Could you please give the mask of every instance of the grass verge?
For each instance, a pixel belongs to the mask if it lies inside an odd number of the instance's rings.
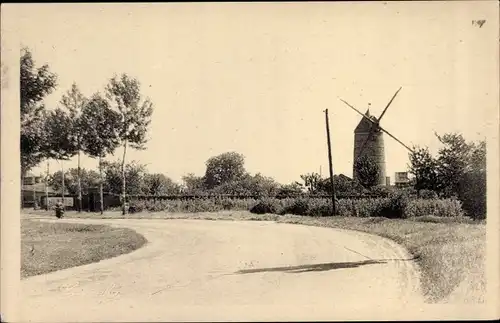
[[[21,224],[21,274],[22,278],[51,272],[72,267],[91,263],[131,252],[143,246],[147,241],[143,236],[130,229],[122,228],[114,228],[103,225],[93,225],[62,223],[49,223],[22,219]]]
[[[472,291],[476,294],[486,295],[485,261],[486,245],[486,227],[484,222],[475,222],[469,218],[461,217],[444,218],[428,216],[417,217],[404,220],[400,219],[344,217],[310,217],[306,216],[266,214],[260,215],[254,214],[244,211],[223,211],[215,213],[204,212],[200,213],[167,213],[159,212],[130,214],[125,217],[118,212],[107,212],[103,215],[84,213],[68,212],[66,217],[85,218],[95,218],[176,219],[233,220],[258,220],[336,228],[360,231],[385,237],[393,240],[405,247],[416,257],[420,269],[422,290],[428,302],[433,303],[445,300],[461,283],[467,282],[467,291]]]

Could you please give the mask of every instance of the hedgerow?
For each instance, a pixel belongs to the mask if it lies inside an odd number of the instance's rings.
[[[256,199],[252,198],[239,199],[235,198],[220,198],[207,197],[203,198],[170,200],[134,200],[129,203],[131,213],[144,211],[155,212],[178,212],[182,213],[215,212],[226,210],[244,211],[248,209],[251,213],[260,214],[268,213],[281,215],[288,214],[307,216],[332,216],[332,204],[329,198],[300,197],[279,199],[273,198]],[[464,215],[460,201],[456,199],[418,198],[410,198],[400,193],[391,193],[387,198],[344,198],[336,200],[336,216],[351,217],[376,217],[399,218],[411,218],[423,216],[448,217],[459,217]]]

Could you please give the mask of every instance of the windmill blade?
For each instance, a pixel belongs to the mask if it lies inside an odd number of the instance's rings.
[[[340,100],[359,114],[365,118],[373,124],[377,126],[377,123],[372,120],[372,119],[365,114],[364,114],[344,100],[340,98],[338,99]]]
[[[403,87],[400,87],[393,96],[387,105],[378,119],[379,122],[383,116],[386,112],[389,106],[390,106],[397,95],[402,88]]]
[[[407,149],[411,152],[413,153],[414,151],[405,144],[400,140],[386,130],[379,126],[380,129],[391,137]]]

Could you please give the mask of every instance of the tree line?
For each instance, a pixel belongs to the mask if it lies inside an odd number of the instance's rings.
[[[126,184],[126,153],[128,148],[137,149],[144,149],[147,142],[147,134],[153,111],[153,104],[149,99],[142,97],[138,80],[125,74],[115,75],[111,78],[103,91],[94,93],[89,97],[84,97],[76,83],[61,97],[60,106],[50,109],[46,108],[43,100],[57,88],[57,74],[51,72],[47,64],[37,68],[29,48],[23,48],[21,52],[20,65],[20,104],[21,126],[20,142],[21,156],[21,172],[23,179],[28,171],[45,160],[52,159],[63,161],[77,156],[78,160],[77,177],[77,205],[81,211],[82,194],[80,158],[83,154],[99,160],[101,201],[103,186],[103,159],[107,156],[113,154],[118,147],[123,147],[121,165],[123,214],[126,212],[125,204]]]
[[[138,80],[125,74],[112,77],[103,91],[95,93],[87,98],[80,91],[76,83],[61,97],[60,106],[50,110],[45,108],[43,99],[57,88],[57,75],[46,65],[36,68],[30,49],[24,48],[21,53],[21,165],[22,175],[46,159],[68,160],[74,156],[78,156],[78,168],[52,175],[50,185],[56,188],[66,178],[71,191],[77,195],[77,204],[81,205],[81,197],[84,189],[90,185],[99,185],[102,199],[103,190],[122,195],[122,213],[126,213],[126,194],[158,195],[185,194],[194,195],[219,194],[265,196],[286,196],[304,194],[315,195],[332,194],[334,188],[337,194],[351,195],[374,194],[382,196],[387,195],[393,188],[376,186],[377,165],[369,156],[356,162],[358,181],[341,174],[335,175],[333,189],[329,180],[314,172],[301,175],[300,180],[287,184],[280,184],[272,178],[259,173],[252,175],[245,169],[244,156],[236,152],[227,152],[210,158],[205,162],[206,170],[203,176],[188,174],[183,177],[183,184],[177,184],[163,174],[148,174],[144,165],[126,162],[127,149],[145,149],[148,131],[153,111],[153,104],[149,99],[142,97]],[[409,156],[408,170],[412,176],[410,188],[418,196],[428,196],[438,198],[458,198],[472,217],[486,217],[486,141],[468,142],[461,134],[448,133],[443,135],[435,134],[442,146],[434,157],[427,147],[414,146]],[[98,172],[82,170],[80,166],[80,157],[82,153],[99,160]],[[122,159],[114,162],[105,162],[104,158],[114,153],[119,146],[123,148]]]

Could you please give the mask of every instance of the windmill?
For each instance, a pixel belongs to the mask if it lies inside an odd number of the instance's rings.
[[[379,118],[370,115],[369,110],[364,114],[344,100],[339,98],[343,102],[363,117],[354,132],[354,152],[353,173],[353,177],[355,180],[357,176],[356,165],[356,161],[363,156],[369,156],[374,159],[379,169],[377,185],[386,185],[386,179],[385,150],[383,136],[384,132],[411,152],[413,152],[411,148],[410,148],[400,140],[383,128],[381,127],[380,122],[395,98],[401,89],[401,86],[393,96],[383,111]]]

